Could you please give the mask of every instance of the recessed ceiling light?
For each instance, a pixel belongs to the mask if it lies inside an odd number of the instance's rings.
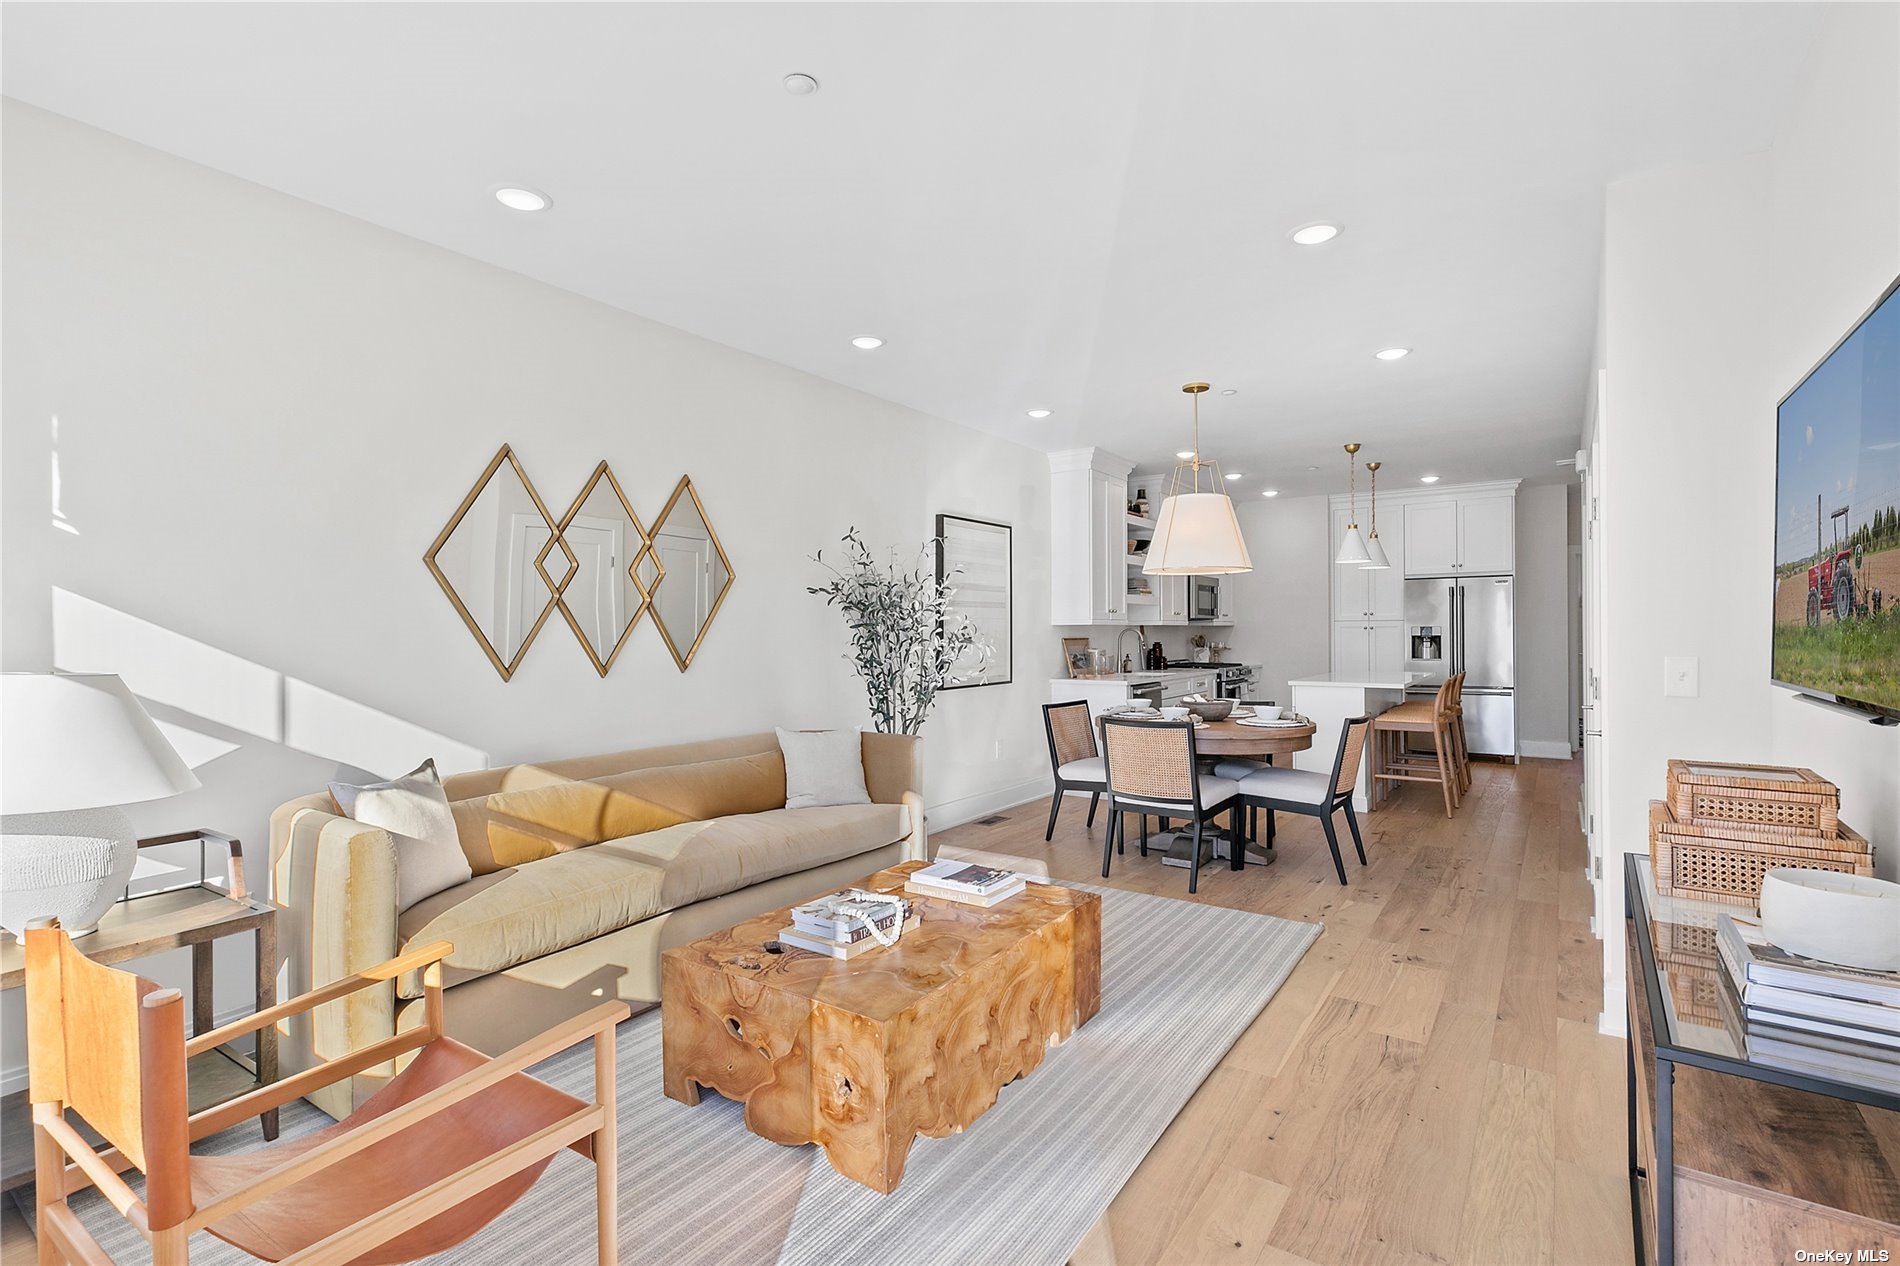
[[[1318,471],[1319,467],[1316,465],[1310,465],[1306,468],[1309,472],[1314,471]]]
[[[512,210],[523,212],[535,212],[548,209],[552,204],[551,197],[534,189],[522,187],[503,187],[495,191],[494,196],[503,205]]]
[[[784,88],[789,94],[801,96],[814,94],[820,89],[819,81],[811,75],[802,73],[793,73],[785,76],[782,82]]]
[[[1261,492],[1262,497],[1275,497],[1280,494],[1277,489],[1266,489]]]
[[[1226,472],[1224,478],[1229,481],[1240,480],[1243,476],[1241,472]]]
[[[1338,226],[1324,223],[1316,223],[1303,226],[1293,231],[1291,235],[1293,241],[1298,244],[1309,246],[1321,244],[1331,240],[1341,232]]]
[[[1232,396],[1237,394],[1237,389],[1231,388],[1221,390],[1220,394],[1224,396]]]
[[[1176,459],[1186,461],[1194,457],[1194,453],[1191,449],[1186,451],[1180,451],[1176,453]]]
[[[1411,348],[1395,347],[1381,350],[1375,353],[1375,357],[1383,361],[1395,361],[1409,355]]]
[[[1053,411],[1047,409],[1032,409],[1027,411],[1027,416],[1034,419],[1040,419],[1050,417]]]
[[[858,336],[850,340],[853,346],[862,350],[871,350],[881,347],[884,341],[880,338],[869,336]]]
[[[1439,481],[1440,476],[1433,474],[1420,476],[1420,482],[1426,484],[1431,484]]]

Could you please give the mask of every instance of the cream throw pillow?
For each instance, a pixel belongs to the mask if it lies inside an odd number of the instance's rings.
[[[863,770],[861,738],[859,731],[792,731],[777,728],[777,738],[785,762],[787,809],[870,803]]]
[[[389,831],[396,841],[399,909],[406,909],[429,896],[472,879],[472,870],[459,842],[455,822],[432,758],[407,774],[393,780],[361,786],[343,783],[328,784],[342,815],[364,824]]]

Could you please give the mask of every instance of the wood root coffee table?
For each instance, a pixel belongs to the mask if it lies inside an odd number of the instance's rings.
[[[884,1194],[897,1188],[914,1137],[959,1133],[995,1102],[1000,1088],[1037,1067],[1049,1045],[1058,1044],[1098,1011],[1100,996],[1100,898],[1092,893],[1032,882],[1025,892],[987,909],[909,894],[922,922],[895,944],[844,961],[789,947],[775,954],[764,948],[792,918],[785,908],[665,953],[662,964],[664,1091],[672,1099],[696,1105],[701,1086],[745,1104],[745,1122],[754,1133],[784,1145],[821,1144],[835,1170]],[[906,876],[926,863],[910,862],[875,874],[855,886],[901,894]]]

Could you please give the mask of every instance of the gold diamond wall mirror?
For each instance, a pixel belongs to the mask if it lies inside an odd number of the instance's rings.
[[[559,536],[577,562],[577,570],[558,598],[559,609],[600,676],[605,677],[650,603],[650,591],[641,575],[650,552],[649,538],[608,464],[603,460],[559,523]]]
[[[635,571],[635,577],[650,597],[655,622],[681,673],[690,665],[731,586],[734,573],[689,476],[683,476],[651,529],[651,549]]]
[[[426,553],[423,560],[504,681],[509,680],[579,569],[577,559],[509,446],[504,443]],[[548,562],[558,549],[555,565],[563,568],[558,578],[548,572]]]

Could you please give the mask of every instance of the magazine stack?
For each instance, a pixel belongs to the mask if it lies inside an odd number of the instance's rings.
[[[893,893],[876,893],[850,888],[792,908],[793,924],[779,931],[779,943],[840,959],[847,959],[896,942],[903,933],[918,927],[919,921],[911,903]]]

